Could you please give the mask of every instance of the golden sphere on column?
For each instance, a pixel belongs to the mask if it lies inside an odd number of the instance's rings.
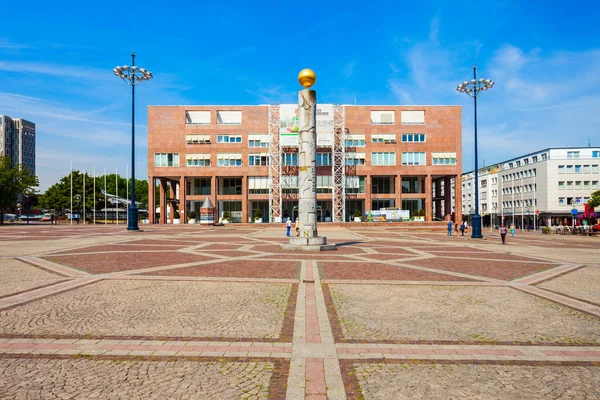
[[[309,69],[304,69],[299,73],[298,78],[298,80],[301,85],[306,88],[313,86],[316,80],[316,75],[313,70]]]

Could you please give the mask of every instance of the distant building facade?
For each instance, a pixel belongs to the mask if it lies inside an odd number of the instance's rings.
[[[503,221],[507,224],[513,223],[518,227],[533,227],[534,219],[536,226],[547,224],[549,218],[552,224],[565,223],[571,224],[571,211],[575,208],[581,213],[593,192],[600,189],[600,146],[599,147],[549,148],[498,163],[479,169],[479,211],[483,218],[484,225],[489,225],[491,220],[496,225]],[[462,175],[462,211],[465,216],[471,215],[475,210],[474,172],[470,171]]]
[[[298,137],[296,104],[253,106],[149,106],[148,111],[149,218],[151,222],[167,223],[167,204],[180,210],[182,220],[192,210],[198,215],[202,203],[207,196],[215,206],[215,219],[220,219],[226,211],[233,222],[248,222],[261,213],[263,222],[279,222],[296,216],[298,203]],[[461,106],[397,106],[381,105],[365,106],[317,104],[316,189],[319,221],[329,222],[351,221],[355,212],[365,218],[370,210],[393,209],[407,211],[410,218],[417,217],[429,221],[447,218],[461,219],[460,184],[455,195],[452,191],[454,181],[460,181],[462,168],[462,143]],[[160,183],[160,198],[156,198],[154,187]],[[160,219],[154,214],[160,203]],[[458,215],[451,216],[455,208]]]
[[[0,156],[7,156],[11,158],[13,166],[20,164],[26,167],[34,176],[36,172],[36,128],[35,123],[19,118],[14,119],[8,116],[0,115]]]

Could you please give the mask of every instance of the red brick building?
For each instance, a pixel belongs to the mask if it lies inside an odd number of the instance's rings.
[[[297,203],[297,129],[294,118],[295,104],[275,106],[150,106],[148,112],[148,127],[149,221],[165,223],[174,216],[168,215],[165,205],[178,209],[184,222],[190,210],[198,214],[201,203],[208,196],[216,208],[215,219],[219,219],[226,210],[233,222],[249,222],[260,209],[264,222],[276,222],[295,215]],[[364,218],[369,210],[392,209],[407,210],[411,218],[425,214],[425,220],[443,219],[455,212],[454,220],[461,221],[461,185],[454,185],[454,180],[460,181],[462,170],[461,108],[456,106],[340,106],[318,104],[317,116],[317,197],[320,221],[349,221],[357,209]],[[154,186],[160,184],[160,199],[156,199]],[[160,203],[160,213],[154,212]]]

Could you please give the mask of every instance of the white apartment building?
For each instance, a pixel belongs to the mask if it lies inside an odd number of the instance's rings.
[[[546,225],[550,217],[552,224],[567,222],[571,224],[571,211],[575,208],[581,213],[593,192],[600,189],[600,147],[578,147],[576,148],[549,148],[498,163],[479,169],[479,210],[484,225],[489,226],[491,220],[496,225],[503,221],[507,224],[513,223],[518,227]],[[475,212],[474,171],[462,174],[462,207],[463,215],[468,216]]]

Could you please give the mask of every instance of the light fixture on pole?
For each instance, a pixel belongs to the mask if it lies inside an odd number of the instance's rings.
[[[479,211],[478,162],[477,128],[477,98],[482,91],[486,91],[494,86],[494,81],[489,79],[477,78],[477,67],[473,66],[473,80],[463,82],[457,86],[457,91],[464,93],[474,98],[474,136],[475,158],[475,214],[472,218],[472,238],[483,238],[481,223],[481,216],[479,215]]]
[[[29,199],[32,194],[33,194],[33,190],[30,188],[25,188],[23,191],[23,195],[25,198],[25,202],[26,222],[28,226],[29,224],[29,216],[28,209]]]
[[[132,66],[118,66],[113,69],[114,74],[122,79],[132,87],[132,135],[131,174],[131,202],[128,209],[128,218],[129,220],[127,230],[139,230],[138,223],[138,211],[135,200],[135,108],[135,86],[153,77],[152,73],[143,68],[135,66],[135,53],[132,51]]]

